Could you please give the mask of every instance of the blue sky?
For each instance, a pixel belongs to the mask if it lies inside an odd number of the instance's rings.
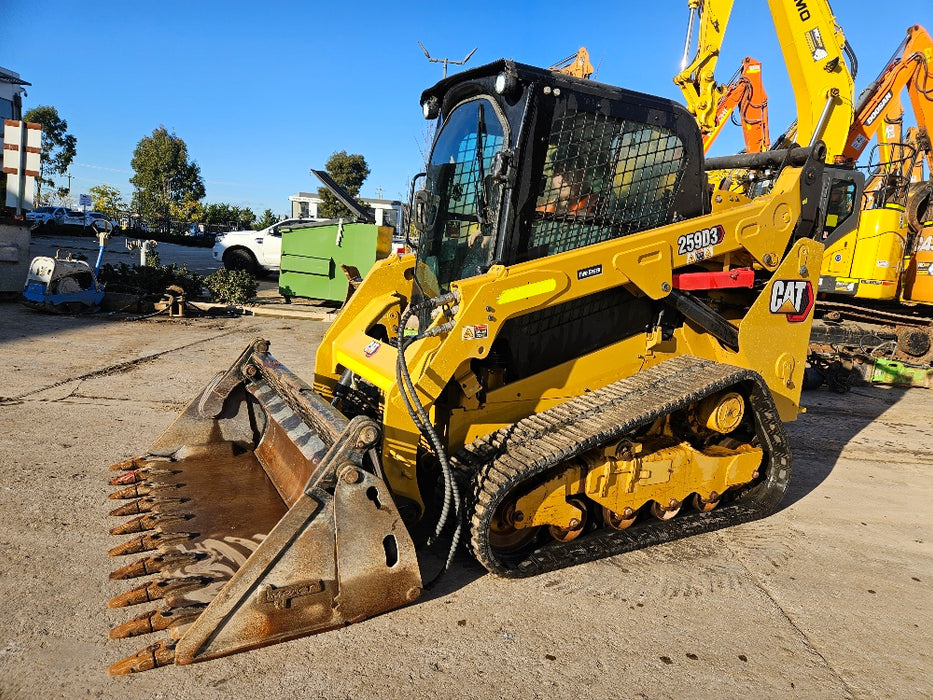
[[[74,195],[102,182],[118,187],[129,201],[132,152],[138,142],[161,124],[184,139],[205,180],[208,202],[227,202],[260,212],[288,213],[288,195],[319,187],[308,168],[319,168],[335,150],[364,154],[372,171],[360,194],[367,197],[406,198],[408,180],[421,169],[425,127],[419,104],[421,91],[441,78],[441,65],[428,62],[417,43],[419,39],[434,56],[460,60],[476,47],[468,67],[505,57],[545,67],[587,46],[600,81],[683,101],[671,78],[679,69],[688,17],[685,0],[573,4],[565,1],[428,3],[407,2],[221,2],[164,0],[158,3],[0,0],[4,40],[0,44],[0,66],[17,71],[30,84],[24,106],[54,105],[77,138],[78,154],[71,171]],[[773,138],[794,118],[793,96],[765,0],[736,0],[716,78],[726,82],[747,54],[762,61]],[[857,92],[875,77],[913,23],[933,29],[933,0],[882,2],[835,0],[832,7],[859,59]],[[738,128],[727,126],[711,154],[735,152],[743,146]]]

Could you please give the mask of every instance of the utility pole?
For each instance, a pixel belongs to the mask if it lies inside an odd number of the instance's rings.
[[[442,63],[443,65],[443,77],[447,78],[447,70],[448,64],[457,65],[464,65],[476,51],[476,46],[462,61],[457,61],[447,58],[437,58],[431,57],[428,51],[419,40],[419,45],[422,49],[427,59],[431,62]]]

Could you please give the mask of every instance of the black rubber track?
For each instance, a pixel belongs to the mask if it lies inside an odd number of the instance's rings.
[[[489,571],[504,577],[525,577],[764,517],[780,504],[788,486],[792,462],[786,433],[764,379],[754,371],[690,356],[681,356],[522,420],[467,446],[455,457],[457,471],[471,483],[472,494],[465,512],[470,531],[469,550]],[[750,400],[757,436],[766,458],[755,483],[736,493],[725,503],[707,514],[687,508],[668,522],[645,517],[629,529],[620,531],[602,527],[566,543],[553,541],[519,555],[498,553],[490,546],[489,535],[494,513],[508,497],[539,475],[595,447],[611,444],[637,432],[660,417],[681,410],[711,394],[734,386]]]

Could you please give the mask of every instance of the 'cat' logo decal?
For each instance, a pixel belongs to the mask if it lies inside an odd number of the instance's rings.
[[[807,280],[784,280],[778,279],[773,282],[771,290],[769,311],[773,314],[785,314],[788,322],[795,323],[804,321],[813,307],[814,297],[811,281]]]

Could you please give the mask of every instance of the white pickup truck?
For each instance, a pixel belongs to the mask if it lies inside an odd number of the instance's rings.
[[[61,206],[40,206],[34,210],[26,213],[24,217],[26,221],[36,225],[42,225],[48,228],[61,225],[85,226],[86,221],[84,213]]]
[[[324,220],[308,218],[298,219],[294,218],[280,221],[262,230],[251,230],[233,231],[217,234],[212,251],[213,260],[222,262],[227,269],[236,270],[243,270],[254,276],[277,272],[280,268],[282,240],[281,239],[281,230],[297,225],[306,225],[311,222]]]

